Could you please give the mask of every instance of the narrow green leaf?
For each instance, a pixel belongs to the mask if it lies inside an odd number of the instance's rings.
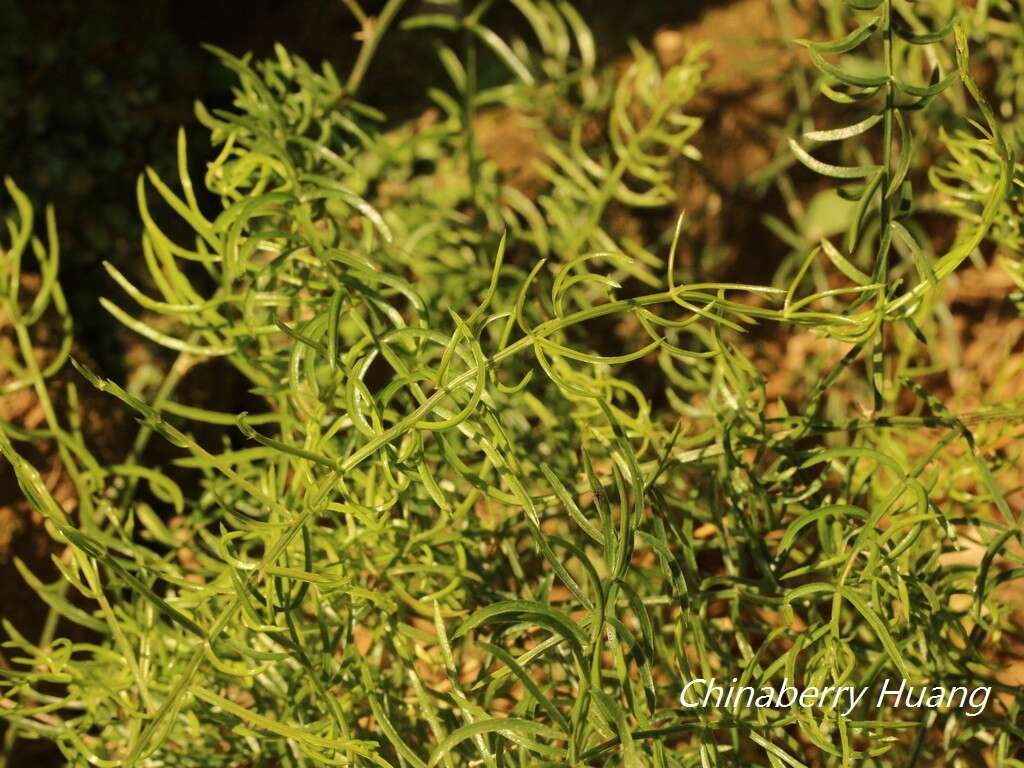
[[[854,167],[831,165],[818,160],[805,151],[794,139],[790,138],[789,145],[794,154],[801,163],[820,174],[834,178],[846,179],[867,177],[878,171],[880,167],[875,165]]]

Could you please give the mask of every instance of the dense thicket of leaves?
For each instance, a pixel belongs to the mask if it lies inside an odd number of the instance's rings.
[[[131,391],[77,363],[80,375],[136,412],[142,428],[125,462],[101,467],[82,438],[74,386],[56,410],[46,382],[69,361],[71,321],[60,289],[55,226],[35,239],[30,202],[10,183],[17,209],[0,262],[0,302],[12,336],[0,349],[12,377],[1,392],[33,388],[46,415],[39,430],[0,423],[0,448],[63,551],[60,583],[32,583],[54,613],[42,639],[24,637],[6,622],[0,710],[13,738],[52,739],[75,765],[222,765],[965,765],[984,752],[996,766],[1018,766],[1020,695],[993,680],[1014,634],[1002,587],[1021,573],[1017,514],[1007,501],[1019,444],[986,453],[977,446],[1006,437],[1012,406],[967,417],[951,412],[928,386],[945,307],[940,287],[993,231],[1011,256],[1013,147],[969,72],[965,27],[894,0],[861,0],[842,11],[843,37],[806,44],[820,94],[859,113],[847,127],[822,127],[790,141],[789,157],[836,181],[845,204],[831,238],[777,226],[795,247],[770,286],[698,280],[677,257],[687,224],[675,217],[677,164],[701,159],[690,143],[701,124],[686,111],[703,71],[697,53],[666,69],[639,45],[622,65],[600,66],[587,24],[568,4],[515,0],[535,39],[507,40],[488,25],[487,2],[463,16],[448,13],[407,18],[404,26],[433,35],[450,82],[430,92],[437,109],[398,128],[356,97],[366,68],[402,3],[393,0],[367,27],[363,52],[347,78],[287,53],[259,62],[215,52],[239,79],[232,110],[197,110],[214,146],[201,183],[223,203],[215,212],[199,206],[181,137],[176,183],[149,172],[137,185],[148,286],[107,267],[124,292],[101,302],[124,326],[179,355],[156,393]],[[681,710],[677,701],[682,681],[715,676],[757,686],[788,679],[810,685],[869,685],[892,675],[932,684],[995,685],[1000,694],[982,717],[913,710]],[[961,110],[948,159],[931,176],[960,221],[950,249],[938,254],[916,202],[930,110]],[[765,332],[816,337],[824,349],[804,371],[809,387],[772,402],[746,337]],[[232,365],[262,407],[240,414],[195,407],[175,396],[182,376],[199,366]],[[505,171],[478,144],[482,113],[528,126],[526,177]],[[66,513],[18,449],[20,441],[52,439],[77,489],[77,510]],[[33,328],[48,314],[66,318],[66,347],[44,360],[33,351]],[[138,459],[151,436],[179,449],[174,468],[146,466]],[[487,56],[509,70],[503,85],[480,89],[477,66]],[[194,235],[177,239],[158,226],[155,205],[171,210]],[[57,617],[95,633],[92,643],[56,637]],[[184,468],[198,480],[193,494],[170,478]],[[32,260],[40,280],[21,279]],[[199,425],[220,439],[198,440]]]

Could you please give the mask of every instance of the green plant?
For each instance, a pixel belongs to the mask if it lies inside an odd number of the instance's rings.
[[[841,246],[824,239],[768,286],[699,281],[676,259],[686,222],[661,227],[674,202],[673,172],[700,124],[685,112],[702,72],[695,56],[664,72],[639,46],[624,67],[598,67],[587,25],[568,4],[515,0],[537,44],[503,38],[487,25],[488,1],[461,15],[411,16],[400,23],[409,32],[433,29],[455,92],[432,91],[438,113],[399,127],[355,99],[362,73],[403,3],[392,0],[376,22],[363,14],[365,52],[346,81],[281,49],[261,63],[216,52],[238,78],[233,110],[197,110],[216,150],[203,182],[224,204],[214,215],[200,209],[180,139],[178,191],[150,171],[137,186],[148,287],[107,267],[138,311],[105,297],[102,306],[132,330],[179,355],[155,393],[132,392],[76,363],[79,374],[135,412],[142,428],[124,463],[100,466],[81,438],[74,386],[59,416],[46,381],[67,360],[36,361],[30,327],[47,310],[65,317],[51,216],[49,250],[32,238],[29,202],[10,184],[20,214],[0,262],[0,302],[18,343],[14,387],[33,387],[46,411],[45,427],[32,432],[0,423],[0,449],[65,555],[54,559],[63,581],[33,585],[53,613],[42,639],[26,638],[7,621],[0,685],[9,756],[17,739],[52,739],[72,764],[181,765],[917,765],[962,764],[985,749],[996,766],[1018,766],[1020,694],[1008,689],[982,718],[912,711],[680,710],[682,681],[715,675],[759,686],[785,677],[811,684],[867,684],[885,676],[988,684],[1015,631],[1001,586],[1020,575],[1019,524],[1005,497],[1019,445],[994,458],[978,449],[1020,414],[1011,407],[962,417],[928,391],[929,348],[943,300],[935,289],[989,234],[1009,185],[1012,157],[966,66],[966,43],[958,36],[958,71],[915,86],[904,76],[944,35],[898,33],[893,0],[854,4],[872,16],[839,43],[809,43],[827,96],[874,106],[854,127],[812,133],[812,141],[840,141],[882,127],[881,163],[825,164],[797,143],[791,151],[814,171],[863,182],[841,193],[858,202]],[[934,259],[905,181],[912,151],[906,113],[936,98],[959,77],[985,114],[987,135],[965,134],[990,156],[999,181],[977,197],[952,250]],[[840,351],[836,366],[822,352],[803,371],[808,387],[773,402],[747,337],[808,334]],[[500,104],[529,119],[536,145],[534,190],[521,191],[482,149],[480,115]],[[179,383],[196,366],[232,366],[263,410],[238,413],[195,407],[177,398]],[[79,496],[74,516],[60,507],[16,445],[27,439],[55,440]],[[171,239],[150,213],[157,198],[193,231],[188,241]],[[179,450],[172,466],[148,466],[141,456],[153,434]],[[33,252],[42,278],[31,300],[20,291],[20,259]],[[495,88],[478,88],[478,67],[487,55],[511,74]],[[96,633],[86,643],[56,636],[59,619]],[[847,69],[858,45],[877,45],[882,55]],[[981,550],[974,565],[948,564],[958,549]],[[215,440],[197,438],[200,424],[216,429]]]

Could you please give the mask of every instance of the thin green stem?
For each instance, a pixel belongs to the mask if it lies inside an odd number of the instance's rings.
[[[362,27],[361,33],[363,37],[362,44],[355,63],[346,84],[346,90],[350,96],[356,95],[385,34],[404,4],[405,0],[389,0],[378,17],[363,17],[361,21]]]

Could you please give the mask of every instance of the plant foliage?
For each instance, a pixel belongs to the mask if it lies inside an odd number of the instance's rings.
[[[587,24],[568,3],[513,0],[532,39],[509,39],[489,25],[492,2],[458,13],[402,16],[394,0],[374,19],[352,4],[365,28],[363,53],[346,79],[279,49],[264,62],[213,51],[238,79],[231,109],[196,111],[214,146],[201,183],[222,202],[215,212],[199,206],[181,136],[177,180],[146,172],[137,184],[147,285],[107,268],[124,293],[100,301],[127,328],[177,355],[157,392],[134,392],[72,360],[82,378],[131,409],[141,428],[125,462],[107,467],[94,459],[82,434],[74,384],[55,406],[49,381],[68,363],[73,332],[59,283],[55,218],[47,212],[45,240],[33,236],[31,203],[8,182],[17,210],[0,261],[0,306],[15,341],[0,352],[13,377],[4,390],[33,389],[46,415],[38,430],[0,423],[0,449],[64,554],[53,558],[62,579],[47,585],[21,569],[53,613],[43,638],[25,637],[6,620],[0,693],[9,751],[17,739],[51,739],[73,765],[730,766],[966,765],[985,749],[996,766],[1019,766],[1021,696],[993,679],[1013,626],[1002,587],[1021,575],[1019,514],[1006,500],[1019,446],[1001,454],[983,450],[1020,412],[955,413],[928,389],[945,306],[940,287],[991,236],[1016,251],[1020,210],[1007,203],[1015,172],[1014,148],[968,69],[967,37],[957,15],[931,30],[899,0],[850,0],[838,39],[805,42],[821,95],[858,112],[851,122],[793,138],[788,151],[802,164],[834,181],[850,215],[838,237],[791,233],[799,247],[771,285],[699,280],[677,257],[687,226],[675,217],[677,167],[700,156],[691,142],[701,123],[688,110],[704,68],[696,54],[667,69],[638,45],[621,67],[600,65]],[[714,676],[760,687],[786,678],[810,685],[869,685],[891,675],[932,684],[994,685],[1002,695],[976,720],[955,711],[681,710],[680,683]],[[397,126],[356,97],[374,50],[396,28],[433,36],[450,83],[429,93],[436,107],[421,120]],[[950,248],[938,254],[917,203],[926,115],[960,85],[969,116],[944,137],[950,154],[929,176],[960,223]],[[747,339],[766,332],[813,336],[840,355],[810,365],[806,390],[772,401]],[[239,413],[197,407],[178,397],[180,381],[199,366],[237,370],[261,408]],[[524,186],[481,148],[481,115],[526,119],[533,141]],[[52,440],[76,488],[77,509],[62,509],[19,445]],[[63,348],[49,360],[34,351],[36,322],[50,313],[64,320]],[[151,438],[177,450],[172,466],[150,466],[142,457]],[[508,73],[497,86],[479,86],[483,62]],[[31,258],[40,277],[29,290],[20,275]],[[88,632],[85,641],[59,635],[70,622]]]

